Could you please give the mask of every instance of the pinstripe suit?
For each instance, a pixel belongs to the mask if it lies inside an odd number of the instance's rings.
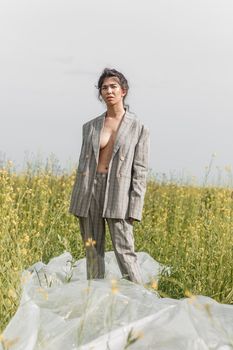
[[[103,213],[103,217],[128,219],[130,217],[140,221],[142,217],[142,211],[146,186],[146,181],[148,169],[148,160],[149,130],[136,118],[130,112],[126,111],[118,131],[116,137],[111,160],[109,164],[108,176],[105,195]],[[100,133],[104,125],[105,113],[98,117],[89,121],[83,125],[83,139],[76,178],[71,198],[71,202],[69,212],[77,216],[87,217],[89,208],[96,170],[98,162],[100,137]]]
[[[117,133],[109,166],[108,172],[101,190],[103,192],[100,212],[94,215],[95,209],[93,205],[96,176],[99,154],[100,138],[100,134],[104,126],[106,112],[84,124],[82,130],[83,136],[81,149],[76,177],[71,197],[71,201],[69,211],[79,218],[80,225],[83,241],[98,236],[94,231],[96,228],[94,222],[90,228],[90,221],[96,220],[100,217],[102,221],[106,218],[110,229],[114,248],[119,266],[122,273],[130,268],[125,269],[125,265],[130,265],[130,261],[123,261],[126,255],[131,259],[132,269],[137,270],[136,263],[136,258],[132,242],[129,247],[126,239],[119,241],[113,231],[120,232],[119,228],[124,229],[125,237],[132,237],[132,224],[127,220],[131,217],[141,222],[148,169],[149,135],[149,130],[130,112],[126,111],[124,115]],[[97,238],[97,242],[96,247],[90,247],[98,252],[91,253],[92,258],[101,266],[98,271],[94,272],[92,263],[92,270],[89,274],[89,277],[103,277],[104,238]],[[128,275],[129,279],[139,282],[140,278],[136,271],[133,277],[131,271]],[[105,229],[101,223],[97,231]],[[102,241],[102,246],[98,250],[99,241]],[[118,242],[119,247],[115,247],[116,241]],[[102,263],[98,262],[100,256]],[[119,253],[124,251],[126,252],[119,255]],[[121,268],[122,260],[124,266]]]

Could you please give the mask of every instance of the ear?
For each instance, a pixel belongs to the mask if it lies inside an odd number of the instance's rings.
[[[126,89],[122,89],[122,97],[124,97],[126,95],[127,91]]]

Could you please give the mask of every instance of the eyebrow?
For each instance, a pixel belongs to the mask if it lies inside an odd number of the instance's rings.
[[[102,87],[105,87],[113,85],[119,85],[116,81],[115,83],[107,84],[103,84]]]

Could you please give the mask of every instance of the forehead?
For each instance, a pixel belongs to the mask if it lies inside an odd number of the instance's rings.
[[[106,78],[105,78],[102,85],[112,84],[116,84],[117,82],[119,85],[119,79],[116,77],[108,77]]]

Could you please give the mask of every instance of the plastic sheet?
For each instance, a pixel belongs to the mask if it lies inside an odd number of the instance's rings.
[[[87,281],[86,274],[85,259],[74,262],[70,253],[65,253],[53,259],[46,265],[39,261],[22,274],[23,292],[19,308],[3,333],[3,342],[0,349],[11,342],[9,349],[26,350],[68,350],[72,349],[89,350],[153,349],[160,350],[204,350],[209,349],[228,350],[233,349],[233,306],[220,304],[207,297],[199,296],[177,300],[166,298],[162,298],[142,286],[133,283],[122,278],[113,252],[108,252],[105,257],[106,267],[106,279]],[[160,265],[151,257],[147,253],[137,253],[145,284],[153,278],[158,278],[159,272],[169,273],[170,269]]]

